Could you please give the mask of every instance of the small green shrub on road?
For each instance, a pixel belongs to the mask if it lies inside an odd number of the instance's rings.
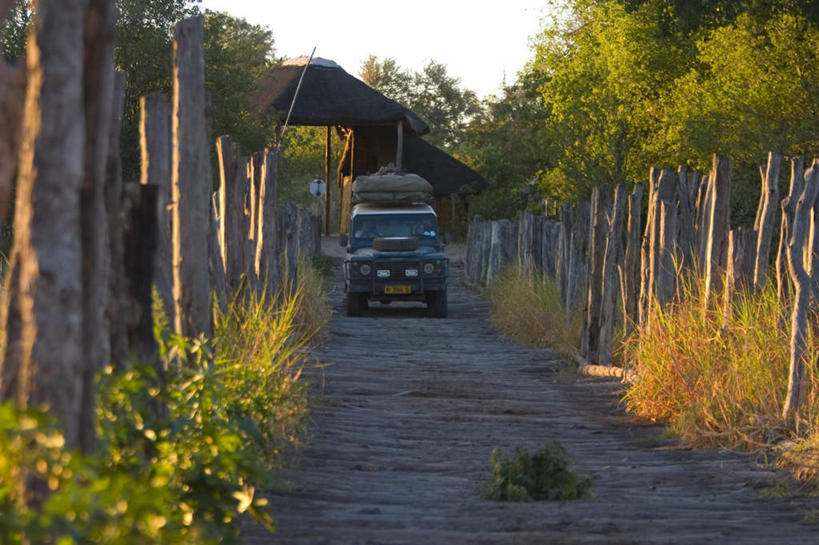
[[[531,455],[526,449],[518,448],[512,457],[506,456],[500,448],[494,448],[490,458],[493,474],[491,480],[482,484],[480,491],[481,497],[488,500],[521,502],[536,501],[558,501],[588,499],[592,498],[590,478],[578,476],[573,469],[573,465],[566,448],[557,442],[550,442],[540,451]]]

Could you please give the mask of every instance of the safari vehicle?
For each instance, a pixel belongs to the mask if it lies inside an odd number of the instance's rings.
[[[429,204],[418,202],[405,203],[401,201],[417,200],[417,196],[401,195],[401,190],[388,197],[370,198],[355,190],[362,187],[358,178],[353,186],[353,202],[359,201],[351,210],[350,235],[341,236],[341,245],[348,247],[344,265],[344,305],[347,316],[357,316],[367,309],[370,301],[375,300],[385,304],[395,301],[418,301],[426,303],[429,314],[436,317],[446,317],[448,310],[447,292],[448,272],[448,260],[443,254],[443,244],[439,233],[436,213]],[[382,179],[375,181],[379,189],[396,186],[382,183]],[[430,188],[428,183],[419,177],[415,176]]]

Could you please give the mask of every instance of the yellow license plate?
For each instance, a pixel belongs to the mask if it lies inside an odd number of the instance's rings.
[[[385,287],[385,294],[411,294],[411,286],[407,285],[391,285]]]

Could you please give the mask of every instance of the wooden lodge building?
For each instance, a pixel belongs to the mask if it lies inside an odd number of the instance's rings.
[[[342,156],[335,175],[341,191],[339,232],[344,233],[349,231],[349,214],[344,213],[350,206],[352,181],[358,175],[375,173],[380,168],[389,164],[424,177],[432,184],[435,194],[435,206],[442,232],[449,231],[458,195],[477,194],[486,188],[487,182],[480,174],[422,138],[429,130],[427,123],[413,112],[349,74],[333,61],[314,57],[305,71],[308,58],[303,57],[285,61],[272,69],[260,82],[254,105],[264,112],[276,111],[283,120],[293,104],[289,124],[327,127],[325,179],[330,180],[330,129],[335,126],[345,141]],[[327,200],[327,218],[330,204]],[[298,87],[298,96],[293,103]]]

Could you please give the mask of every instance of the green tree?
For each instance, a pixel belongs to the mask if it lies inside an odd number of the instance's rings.
[[[124,180],[138,180],[140,171],[139,126],[139,98],[144,95],[159,92],[170,93],[172,89],[172,29],[176,22],[194,13],[195,9],[187,6],[186,0],[118,0],[116,4],[117,14],[117,42],[115,52],[116,68],[125,73],[125,99],[122,124],[121,145],[121,155]]]
[[[213,136],[228,134],[241,144],[244,154],[259,150],[271,144],[273,139],[272,120],[259,115],[250,105],[248,100],[259,78],[272,67],[274,59],[274,43],[272,32],[267,28],[250,24],[246,20],[230,16],[226,13],[206,11],[205,16],[205,38],[206,84],[212,105],[213,117]]]
[[[21,58],[25,52],[28,26],[31,19],[31,13],[28,0],[17,0],[12,7],[6,20],[0,23],[0,47],[2,47],[2,55],[5,60],[9,62],[15,62]]]
[[[463,89],[459,79],[448,74],[446,66],[433,60],[428,62],[421,72],[409,72],[400,68],[391,57],[381,61],[371,55],[363,65],[360,74],[363,81],[386,96],[402,104],[425,120],[430,125],[430,132],[426,139],[437,146],[453,151],[463,142],[468,124],[482,113],[481,105],[474,91]]]

